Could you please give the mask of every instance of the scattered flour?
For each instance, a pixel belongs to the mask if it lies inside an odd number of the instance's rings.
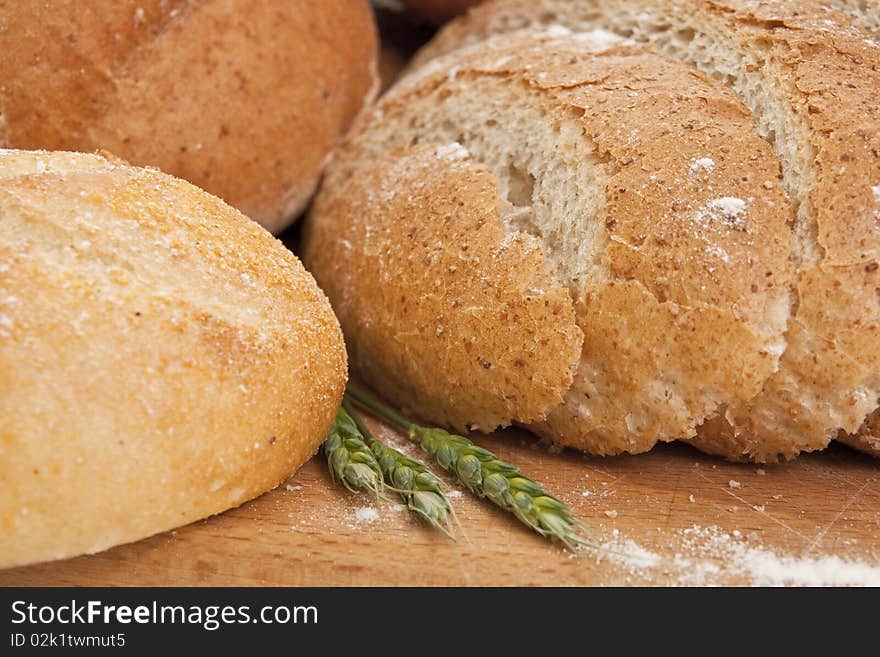
[[[561,25],[557,24],[552,24],[547,27],[544,31],[544,35],[552,37],[564,37],[568,36],[572,34],[571,30]]]
[[[747,202],[742,199],[734,197],[722,197],[710,201],[693,216],[697,224],[706,225],[718,221],[722,222],[731,228],[737,230],[745,230],[746,226],[745,217]]]
[[[466,148],[457,142],[451,142],[451,143],[444,145],[438,147],[435,152],[436,157],[443,159],[456,160],[467,159],[470,155]]]
[[[737,489],[742,488],[742,484],[738,481],[734,480],[731,479],[728,483],[729,487],[732,489]]]
[[[355,519],[360,523],[371,523],[381,518],[379,513],[374,507],[360,507],[354,512]]]
[[[644,548],[632,540],[624,540],[619,538],[602,544],[602,556],[623,567],[634,574],[646,569],[652,569],[657,567],[664,561],[660,555]]]
[[[627,579],[631,581],[635,575],[639,581],[688,586],[708,586],[729,583],[746,583],[759,586],[880,586],[880,560],[873,562],[844,559],[836,555],[795,556],[777,553],[758,545],[746,538],[738,530],[728,533],[716,526],[703,527],[696,525],[673,533],[674,555],[668,558],[644,548],[634,541],[622,538],[617,530],[612,533],[613,539],[601,545],[600,560],[606,559],[622,567],[628,574]]]
[[[705,250],[707,254],[714,258],[723,262],[728,263],[731,261],[729,253],[724,249],[717,245],[713,244],[708,246],[707,246]]]
[[[586,45],[592,51],[600,52],[608,50],[614,46],[625,42],[624,39],[615,33],[601,29],[598,29],[585,32],[574,33],[573,38]]]
[[[691,173],[699,173],[704,171],[707,173],[712,173],[715,168],[715,163],[713,159],[707,157],[703,157],[695,160],[691,165],[690,169]]]
[[[833,555],[816,558],[805,558],[797,559],[786,556],[780,556],[768,551],[756,548],[746,550],[746,564],[756,584],[770,586],[786,585],[807,586],[880,586],[880,567],[863,562],[847,561]]]

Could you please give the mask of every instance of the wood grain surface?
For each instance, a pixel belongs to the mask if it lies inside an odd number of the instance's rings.
[[[0,585],[282,585],[286,586],[437,585],[619,585],[816,583],[767,579],[769,570],[798,573],[827,570],[829,556],[863,564],[845,571],[869,584],[880,570],[880,466],[874,460],[836,446],[821,454],[805,456],[792,463],[762,467],[732,464],[703,455],[685,445],[665,445],[645,455],[599,459],[572,452],[552,453],[527,434],[511,430],[475,440],[539,480],[570,505],[591,525],[601,550],[584,550],[574,556],[534,535],[499,510],[467,493],[453,499],[461,522],[458,542],[450,541],[398,508],[396,499],[381,503],[340,490],[328,477],[323,456],[317,456],[279,488],[239,508],[171,532],[94,555],[0,572]],[[386,439],[406,445],[393,431],[374,425]]]

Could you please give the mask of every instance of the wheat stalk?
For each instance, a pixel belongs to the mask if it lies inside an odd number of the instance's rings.
[[[434,527],[450,538],[455,539],[451,519],[455,517],[452,506],[442,489],[442,481],[423,463],[404,454],[398,450],[379,441],[362,421],[357,413],[345,400],[342,407],[353,420],[379,464],[387,486],[399,494],[409,509],[416,513]]]
[[[486,498],[501,508],[511,513],[525,525],[542,536],[556,540],[572,551],[579,545],[597,547],[588,538],[588,528],[566,504],[550,494],[539,484],[525,475],[516,467],[499,459],[491,452],[478,446],[463,436],[451,434],[443,429],[419,426],[377,401],[355,385],[348,383],[347,395],[378,416],[405,431],[410,439],[416,442],[449,473],[477,496]]]
[[[330,473],[332,478],[350,491],[366,490],[381,498],[384,486],[383,474],[379,463],[359,432],[354,420],[344,408],[340,408],[323,445],[323,449],[327,458]]]

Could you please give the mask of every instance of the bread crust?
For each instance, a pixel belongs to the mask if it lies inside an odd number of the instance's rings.
[[[277,485],[319,449],[339,404],[346,377],[346,359],[341,333],[326,299],[295,257],[265,231],[226,204],[179,179],[96,156],[68,153],[0,151],[0,480],[0,568],[88,553],[164,531],[233,507]]]
[[[874,35],[875,38],[880,37],[880,5],[870,0],[826,0],[829,5],[850,16],[853,23],[870,34]]]
[[[427,143],[406,151],[395,151],[371,162],[371,166],[339,186],[327,185],[317,199],[304,235],[304,260],[330,298],[346,333],[353,368],[378,390],[414,415],[457,428],[490,430],[507,424],[542,419],[570,386],[583,340],[567,290],[551,275],[539,242],[525,234],[509,236],[500,224],[498,184],[485,169],[469,161],[461,149]]]
[[[390,208],[377,201],[386,189],[371,181],[356,195],[339,182],[371,180],[376,152],[408,146],[417,136],[419,143],[449,137],[439,122],[410,129],[426,109],[441,105],[452,127],[465,120],[464,110],[453,105],[457,94],[485,95],[487,105],[519,112],[518,102],[537,105],[545,123],[558,126],[574,116],[580,140],[595,149],[602,173],[603,209],[589,221],[599,227],[601,248],[593,277],[561,281],[569,287],[583,341],[575,387],[565,391],[563,402],[536,423],[514,412],[510,416],[558,442],[598,454],[646,451],[657,441],[688,436],[722,405],[751,398],[776,368],[788,309],[788,206],[778,180],[778,164],[766,143],[756,137],[745,108],[706,77],[637,47],[617,47],[600,54],[586,53],[576,37],[516,34],[451,54],[401,81],[380,103],[369,122],[348,140],[328,174],[308,224],[305,259],[335,306],[353,353],[355,368],[394,399],[418,406],[424,418],[460,426],[471,422],[446,405],[448,397],[425,394],[425,382],[407,379],[410,391],[393,389],[395,343],[400,313],[380,299],[369,320],[363,319],[351,279],[379,287],[374,272],[361,266],[359,253],[367,248],[357,232],[343,252],[327,238],[330,232],[346,235],[351,227],[374,221],[394,224],[402,234],[412,227],[436,225],[436,215],[417,204]],[[449,200],[452,191],[435,182],[441,173],[390,176],[390,193],[406,198],[412,193]],[[432,358],[429,376],[449,378],[462,386],[474,385],[454,367]],[[385,265],[385,297],[395,294],[403,268],[393,262]],[[503,316],[485,327],[487,337],[513,330]],[[727,199],[743,203],[743,214],[713,214]],[[455,346],[443,336],[431,337],[431,352],[443,353]],[[544,256],[557,262],[565,257],[544,239]],[[694,165],[708,155],[713,157],[710,173]],[[477,290],[482,284],[477,270],[466,283]],[[738,198],[759,184],[761,196]],[[521,98],[499,100],[503,88]],[[407,271],[406,281],[422,278]],[[479,392],[465,386],[466,396]],[[775,311],[782,317],[767,321]]]
[[[155,166],[219,196],[275,233],[289,224],[304,207],[335,144],[378,88],[376,27],[367,0],[290,1],[267,3],[256,0],[145,0],[134,4],[105,0],[84,4],[75,0],[59,0],[53,3],[7,2],[0,4],[0,111],[3,115],[0,146],[87,151],[104,148],[135,164]]]
[[[838,436],[838,440],[857,450],[876,458],[880,458],[880,414],[875,410],[865,421],[857,433],[851,434],[843,432]]]
[[[761,396],[743,407],[727,409],[727,422],[706,424],[696,442],[701,448],[735,459],[765,461],[791,457],[803,450],[823,449],[838,432],[853,433],[876,408],[880,388],[880,308],[876,297],[880,235],[877,225],[880,197],[872,191],[880,181],[880,110],[875,97],[880,84],[880,46],[850,25],[846,17],[818,3],[785,1],[693,0],[542,1],[498,0],[453,22],[419,55],[419,62],[495,33],[550,21],[578,30],[598,28],[623,30],[633,38],[651,41],[662,50],[689,52],[675,38],[688,39],[701,34],[738,58],[738,67],[725,72],[713,69],[711,60],[692,55],[692,63],[714,74],[772,87],[792,124],[807,134],[798,162],[785,172],[789,194],[799,205],[795,258],[799,271],[796,283],[798,313],[792,324],[779,372],[770,380]],[[768,125],[779,146],[785,125]]]

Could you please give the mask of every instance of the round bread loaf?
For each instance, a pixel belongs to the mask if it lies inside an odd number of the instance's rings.
[[[508,35],[449,54],[399,82],[344,145],[328,171],[306,226],[304,259],[331,300],[346,334],[353,368],[387,396],[417,416],[463,429],[522,423],[557,442],[597,454],[645,451],[657,441],[693,436],[697,427],[729,406],[747,403],[777,368],[790,308],[789,206],[779,179],[779,164],[767,143],[758,137],[748,112],[725,87],[681,64],[605,35],[567,35],[556,32]]]
[[[797,209],[792,260],[798,271],[795,291],[797,312],[787,336],[787,348],[779,368],[759,397],[704,426],[696,439],[702,448],[734,458],[769,461],[824,447],[839,433],[851,444],[869,451],[880,437],[860,439],[859,427],[877,408],[880,395],[880,307],[877,290],[880,285],[880,115],[880,45],[852,27],[847,16],[810,0],[499,0],[476,9],[448,26],[420,55],[420,62],[499,33],[548,24],[561,25],[576,31],[602,29],[648,43],[661,52],[684,61],[727,83],[755,114],[760,135],[771,142],[780,159],[785,189]]]
[[[296,258],[264,230],[221,201],[179,179],[92,155],[2,150],[0,154],[0,504],[0,568],[94,552],[182,525],[238,505],[276,486],[317,450],[331,423],[345,386],[346,358],[340,329],[326,299]]]
[[[138,2],[58,0],[54,2],[3,2],[0,10],[0,147],[90,151],[105,149],[136,164],[153,166],[185,179],[224,199],[275,233],[290,223],[310,198],[330,151],[377,88],[377,40],[372,12],[366,0],[341,0],[265,2],[254,0],[142,0]]]
[[[436,23],[441,23],[455,16],[464,12],[469,8],[478,4],[484,0],[404,0],[405,5],[418,12],[430,20]]]

